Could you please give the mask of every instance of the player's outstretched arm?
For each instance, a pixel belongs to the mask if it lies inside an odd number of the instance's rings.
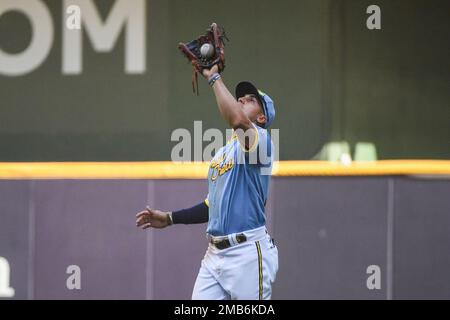
[[[152,227],[153,228],[164,228],[170,225],[175,224],[195,224],[204,223],[208,222],[208,217],[209,219],[207,200],[206,200],[190,208],[180,210],[172,212],[166,212],[154,209],[147,207],[145,211],[142,211],[136,214],[136,226],[145,229]]]

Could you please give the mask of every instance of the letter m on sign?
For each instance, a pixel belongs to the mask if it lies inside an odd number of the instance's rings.
[[[125,29],[125,73],[136,74],[144,73],[146,69],[146,4],[145,0],[116,0],[104,22],[102,20],[97,9],[92,0],[64,0],[64,9],[74,4],[80,8],[82,19],[81,20],[82,29],[77,29],[63,28],[63,74],[80,74],[82,71],[82,59],[83,29],[85,29],[87,35],[91,42],[93,49],[99,52],[111,52],[120,34],[122,29]]]

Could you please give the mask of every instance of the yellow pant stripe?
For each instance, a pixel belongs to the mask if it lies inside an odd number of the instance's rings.
[[[262,300],[263,298],[263,278],[262,261],[262,257],[260,245],[259,241],[256,241],[256,244],[258,256],[258,260],[259,278],[259,300]]]

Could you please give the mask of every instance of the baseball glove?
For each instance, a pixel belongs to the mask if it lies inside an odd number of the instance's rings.
[[[229,40],[225,35],[225,31],[223,27],[219,27],[216,23],[212,23],[209,29],[207,29],[206,34],[202,35],[195,39],[187,43],[179,43],[178,47],[182,53],[191,63],[193,67],[193,71],[192,82],[193,92],[199,94],[198,87],[198,73],[202,73],[203,69],[211,69],[214,65],[218,65],[219,72],[221,72],[225,69],[224,39]]]

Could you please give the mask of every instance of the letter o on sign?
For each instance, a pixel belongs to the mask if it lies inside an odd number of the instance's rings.
[[[12,11],[17,11],[24,14],[30,21],[32,29],[32,36],[30,44],[23,52],[15,54],[10,54],[6,53],[0,49],[0,74],[11,76],[18,76],[23,75],[32,71],[41,65],[48,55],[52,45],[54,32],[51,15],[43,2],[39,0],[0,0],[0,19],[5,12]]]

